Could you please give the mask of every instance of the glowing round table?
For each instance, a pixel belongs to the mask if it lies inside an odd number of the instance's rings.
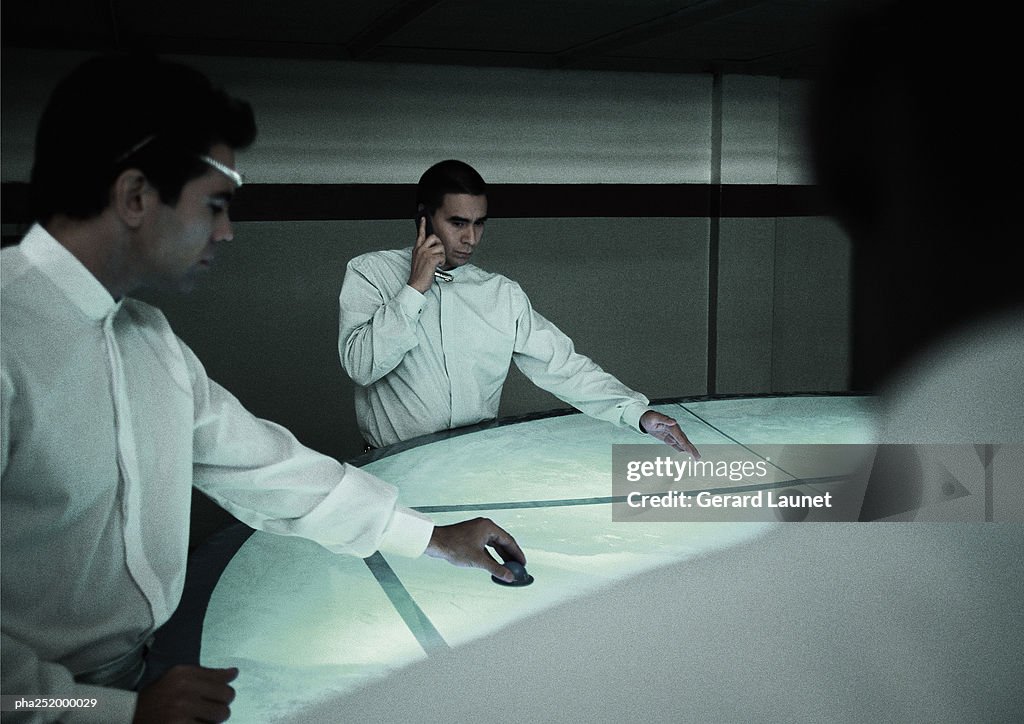
[[[521,589],[498,586],[481,570],[461,569],[427,557],[414,560],[376,555],[366,560],[333,555],[312,542],[255,532],[244,542],[225,569],[209,601],[202,633],[202,664],[240,667],[233,716],[242,721],[303,721],[303,712],[321,707],[397,670],[502,630],[510,624],[650,570],[742,544],[765,534],[774,523],[624,523],[611,520],[611,445],[651,443],[651,439],[577,414],[559,414],[426,437],[353,460],[401,489],[401,502],[428,513],[440,524],[486,515],[511,532],[524,548],[535,584]],[[658,409],[677,418],[696,446],[738,444],[756,452],[758,444],[872,443],[872,399],[854,396],[811,395],[691,400],[660,404]]]

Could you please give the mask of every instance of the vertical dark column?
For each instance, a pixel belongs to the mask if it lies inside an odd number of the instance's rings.
[[[711,113],[711,166],[708,216],[709,220],[708,285],[707,394],[717,394],[717,329],[718,307],[719,255],[722,181],[721,176],[722,148],[722,74],[716,72],[713,77]]]

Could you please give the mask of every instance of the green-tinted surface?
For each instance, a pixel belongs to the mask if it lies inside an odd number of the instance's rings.
[[[212,599],[205,624],[202,655],[204,665],[241,667],[234,713],[242,721],[274,722],[301,716],[304,707],[320,707],[411,662],[465,644],[558,605],[581,599],[646,571],[735,547],[773,528],[772,524],[744,523],[714,524],[612,522],[611,512],[611,445],[651,443],[650,438],[576,414],[498,427],[427,444],[371,463],[367,469],[399,486],[405,505],[429,507],[439,524],[485,515],[510,531],[524,548],[535,583],[525,588],[498,587],[481,570],[457,568],[437,560],[377,556],[367,564],[357,559],[335,556],[306,541],[254,533],[226,569]],[[660,409],[676,417],[697,447],[749,441],[836,442],[867,441],[870,405],[861,397],[796,397],[717,401],[664,405]],[[450,511],[468,504],[475,509]]]

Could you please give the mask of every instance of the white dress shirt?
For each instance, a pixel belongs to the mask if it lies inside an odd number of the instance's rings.
[[[35,226],[20,244],[2,252],[2,570],[3,690],[5,694],[95,696],[98,690],[108,710],[82,710],[60,716],[67,721],[130,721],[135,700],[133,693],[74,683],[74,677],[104,684],[100,671],[138,648],[173,613],[183,588],[192,484],[244,522],[263,531],[307,537],[335,552],[366,556],[379,549],[415,557],[424,551],[434,527],[426,517],[396,505],[396,489],[371,475],[305,448],[286,429],[250,415],[232,395],[210,380],[193,352],[174,335],[161,311],[133,299],[114,300],[93,275],[41,227]]]
[[[518,283],[468,264],[451,270],[453,282],[435,282],[425,295],[408,286],[412,249],[368,253],[349,261],[340,296],[339,352],[342,366],[356,384],[355,403],[359,428],[370,445],[380,447],[428,433],[496,418],[503,386],[512,360],[533,383],[592,417],[639,430],[639,419],[648,409],[648,399],[622,384],[590,359],[575,352],[572,340],[534,310]]]

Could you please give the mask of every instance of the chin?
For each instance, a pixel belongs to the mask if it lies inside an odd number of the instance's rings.
[[[194,269],[177,278],[167,280],[166,287],[169,290],[181,293],[188,293],[193,291],[198,284],[200,272],[198,269]]]

